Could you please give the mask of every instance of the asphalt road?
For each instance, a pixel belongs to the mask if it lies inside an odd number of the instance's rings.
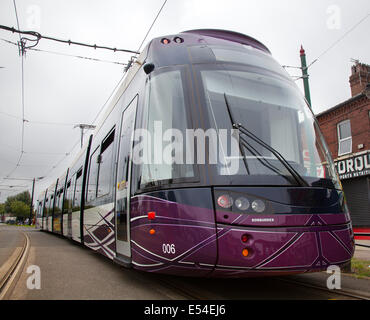
[[[329,291],[321,290],[311,286],[325,286],[328,275],[324,273],[299,275],[280,278],[217,279],[184,278],[171,276],[148,274],[125,268],[115,264],[103,256],[66,239],[44,232],[25,228],[25,232],[30,239],[31,247],[24,269],[10,298],[14,300],[24,299],[29,300],[81,299],[138,300],[174,300],[196,297],[213,300],[224,299],[299,299],[322,300],[335,299],[339,300],[352,298],[342,296],[339,291],[333,290]],[[40,267],[41,273],[41,289],[28,289],[26,284],[29,276],[26,271],[29,265],[36,265]],[[14,231],[6,231],[9,239],[18,239],[18,232],[16,227],[9,227]],[[352,284],[353,280],[342,277],[342,289],[346,289],[348,280]],[[293,281],[303,281],[309,285],[303,286],[298,284]],[[361,282],[359,286],[368,286],[368,282]],[[0,235],[4,229],[0,225]]]
[[[21,230],[15,229],[13,228],[15,227],[9,227],[4,225],[0,225],[0,266],[2,266],[12,254],[13,253],[15,248],[17,247],[21,247],[23,245],[24,237],[20,231]]]

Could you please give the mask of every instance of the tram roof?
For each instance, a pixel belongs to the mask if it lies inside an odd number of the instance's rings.
[[[196,29],[180,32],[183,33],[189,33],[197,35],[225,40],[242,44],[251,46],[257,49],[259,49],[267,53],[271,54],[268,48],[263,44],[257,40],[247,35],[240,33],[232,31],[217,29]]]

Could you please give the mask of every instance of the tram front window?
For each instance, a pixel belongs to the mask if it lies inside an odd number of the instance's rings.
[[[218,129],[232,129],[232,119],[243,126],[270,147],[279,152],[288,163],[304,180],[330,179],[336,184],[337,178],[331,157],[313,116],[300,93],[293,83],[273,73],[268,72],[258,73],[242,71],[231,66],[228,70],[213,69],[201,70],[200,72],[203,84],[209,119],[212,127]],[[245,143],[240,148],[239,154],[235,157],[225,154],[225,158],[219,164],[219,175],[225,162],[237,161],[239,166],[238,175],[271,176],[278,175],[288,177],[290,172],[286,168],[268,148],[248,137],[244,137]]]
[[[141,187],[155,185],[161,182],[168,183],[178,180],[194,177],[194,171],[193,164],[184,164],[184,155],[182,147],[176,149],[176,145],[182,146],[186,131],[189,126],[189,120],[186,108],[187,104],[187,96],[185,88],[186,84],[185,79],[185,69],[164,68],[152,73],[146,86],[146,91],[144,115],[144,127],[148,133],[147,139],[143,143],[143,152],[146,156],[141,169],[141,177],[140,181]]]

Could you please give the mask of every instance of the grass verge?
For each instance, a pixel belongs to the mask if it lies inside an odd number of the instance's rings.
[[[368,260],[362,260],[354,258],[351,260],[351,264],[352,274],[353,275],[358,278],[369,278],[370,280],[370,261]]]

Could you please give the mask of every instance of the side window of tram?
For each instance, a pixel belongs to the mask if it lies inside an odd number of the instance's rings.
[[[82,187],[82,167],[77,173],[75,183],[74,182],[75,187],[74,192],[72,210],[74,212],[80,210],[81,197]]]
[[[97,179],[99,166],[98,162],[99,152],[99,147],[97,147],[90,157],[90,163],[88,181],[87,189],[87,193],[86,197],[87,203],[93,201],[96,197]]]
[[[44,202],[40,201],[39,204],[37,217],[40,218],[42,217],[43,203]]]
[[[50,201],[49,203],[48,216],[52,216],[53,211],[54,199],[54,195],[51,195]]]
[[[99,159],[99,166],[97,184],[98,184],[97,193],[97,197],[101,197],[110,193],[111,185],[112,170],[113,162],[113,145],[115,130],[113,129],[103,141],[102,143],[100,156]]]
[[[86,195],[87,202],[92,202],[95,198],[104,196],[110,193],[111,189],[111,183],[113,160],[113,144],[115,132],[115,129],[113,129],[102,142],[101,147],[97,147],[93,153],[90,158],[90,165],[88,182],[87,193],[87,197]]]
[[[72,184],[70,179],[68,183],[67,182],[66,196],[65,194],[64,204],[63,213],[65,213],[69,212],[72,208],[72,186],[71,188]]]
[[[48,204],[49,200],[48,197],[45,201],[43,209],[43,217],[47,217],[48,215]]]

